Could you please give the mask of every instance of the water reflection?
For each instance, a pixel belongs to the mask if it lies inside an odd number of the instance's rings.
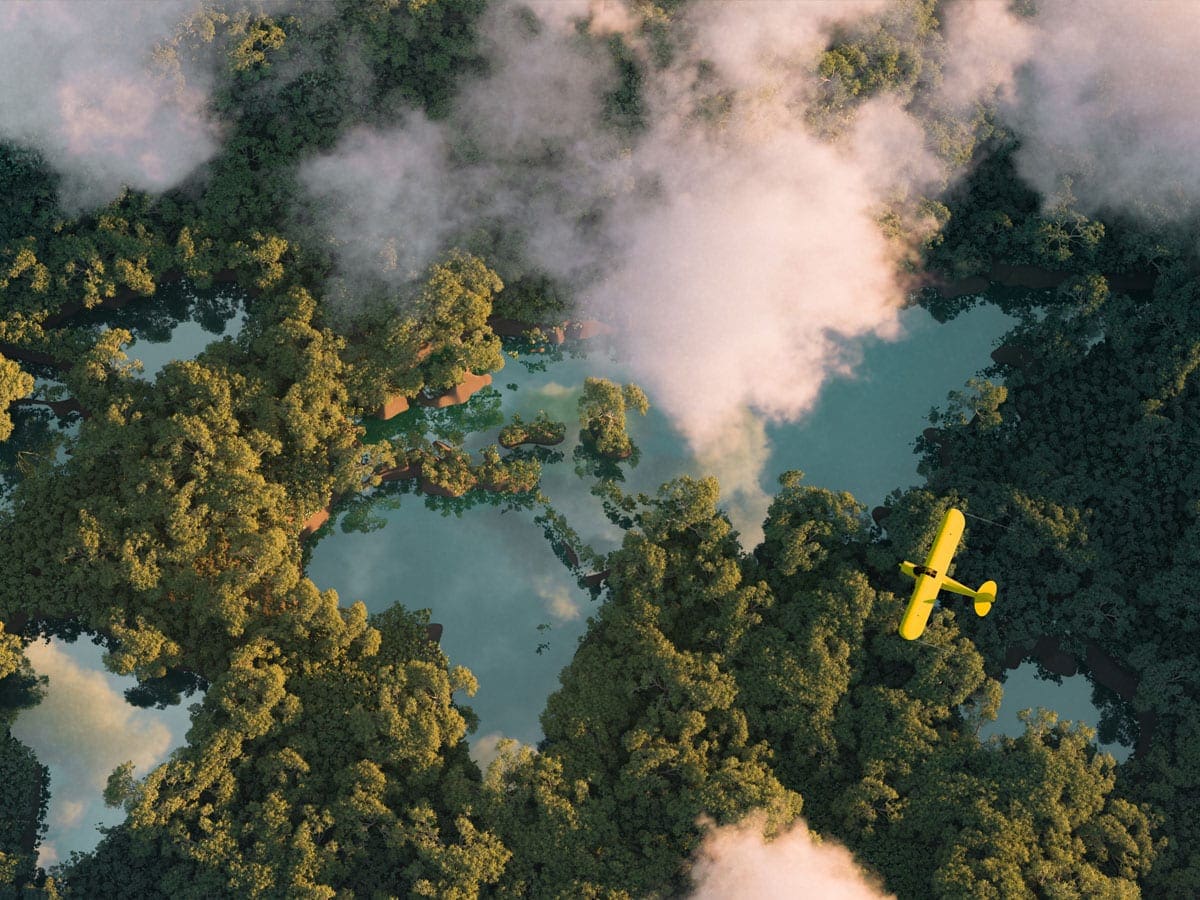
[[[175,334],[181,324],[194,324],[196,333],[218,335],[227,332],[231,321],[243,314],[245,306],[245,292],[237,285],[217,285],[201,290],[186,280],[177,280],[158,287],[152,299],[136,299],[120,308],[100,307],[80,312],[70,318],[70,325],[128,329],[137,339],[160,344],[182,339]],[[203,349],[203,345],[187,346],[178,345],[179,358],[189,358]]]
[[[243,291],[235,286],[218,286],[200,292],[184,280],[160,288],[153,303],[137,303],[107,313],[103,320],[110,327],[127,328],[134,334],[134,342],[125,350],[130,357],[143,362],[142,377],[154,378],[168,362],[194,358],[214,340],[224,336],[237,337],[245,321],[245,296]]]
[[[116,825],[125,818],[124,810],[105,808],[101,794],[112,768],[130,759],[139,778],[165,759],[170,750],[183,744],[190,717],[184,700],[197,685],[187,681],[164,679],[139,686],[133,677],[121,677],[104,670],[101,648],[85,640],[69,643],[56,639],[31,644],[26,653],[37,672],[50,677],[43,703],[18,715],[11,732],[34,750],[39,760],[49,768],[51,781],[46,835],[39,848],[39,863],[45,867],[68,858],[71,852],[92,850],[101,836],[96,827]],[[199,291],[185,281],[162,286],[151,301],[136,301],[123,308],[85,311],[71,318],[70,325],[129,329],[136,337],[127,352],[144,363],[142,377],[152,378],[170,360],[193,358],[219,335],[237,335],[245,319],[244,295],[238,288],[220,287]],[[59,415],[42,405],[14,406],[9,410],[16,428],[9,440],[0,443],[0,510],[9,507],[15,484],[39,466],[61,464],[79,429],[80,417],[74,413]],[[66,391],[53,369],[40,368],[34,397],[58,400]]]
[[[1008,672],[1004,685],[1004,693],[997,719],[981,726],[978,737],[985,739],[994,735],[1019,736],[1025,730],[1017,715],[1023,709],[1044,708],[1056,712],[1060,721],[1082,722],[1097,732],[1094,742],[1103,751],[1111,754],[1119,762],[1126,760],[1132,752],[1137,728],[1130,707],[1112,692],[1102,688],[1095,688],[1089,678],[1082,674],[1071,676],[1054,676],[1039,668],[1037,662],[1029,661]]]
[[[151,301],[135,301],[119,309],[100,308],[81,312],[72,317],[68,325],[98,328],[124,328],[130,330],[135,340],[125,349],[128,356],[144,363],[140,376],[151,380],[169,361],[194,358],[214,340],[223,336],[236,337],[245,322],[245,294],[239,287],[226,285],[200,291],[185,280],[161,286]],[[59,413],[41,405],[14,404],[9,411],[15,427],[9,439],[0,443],[0,509],[9,508],[12,489],[31,469],[48,461],[61,464],[78,430],[80,416],[73,412]],[[36,376],[33,398],[40,400],[61,400],[67,396],[65,385],[58,379],[61,373],[48,366],[28,366]]]
[[[42,703],[19,714],[12,726],[12,735],[33,749],[39,761],[50,771],[50,795],[46,835],[39,848],[39,863],[44,866],[66,860],[72,851],[90,851],[101,837],[97,826],[112,826],[124,820],[124,810],[105,807],[101,796],[109,775],[115,767],[131,759],[135,764],[135,776],[140,778],[165,759],[172,749],[183,744],[190,717],[184,704],[162,710],[139,708],[129,704],[124,693],[137,685],[134,676],[117,676],[103,669],[101,648],[83,639],[73,643],[54,639],[31,643],[25,652],[37,674],[49,677]]]
[[[374,612],[399,601],[410,608],[428,608],[445,629],[442,644],[453,664],[464,664],[476,674],[481,688],[470,703],[482,721],[474,740],[477,748],[489,746],[498,732],[532,744],[541,738],[538,716],[583,633],[594,601],[577,576],[588,573],[588,548],[602,554],[617,547],[623,533],[606,517],[601,499],[591,492],[599,478],[619,479],[622,491],[653,493],[660,484],[682,474],[718,474],[725,502],[746,546],[756,544],[766,506],[781,471],[801,467],[809,484],[851,492],[865,503],[880,502],[891,489],[918,482],[913,443],[930,408],[986,365],[995,340],[1015,320],[986,305],[939,326],[919,307],[903,313],[908,338],[898,344],[868,342],[857,379],[829,384],[811,415],[802,423],[768,426],[748,415],[744,439],[719,458],[697,459],[676,429],[653,404],[647,416],[629,415],[627,429],[639,453],[610,471],[579,453],[577,403],[586,376],[603,377],[621,384],[638,380],[628,366],[600,352],[584,357],[561,354],[510,359],[489,390],[478,393],[465,407],[437,410],[413,409],[386,423],[368,423],[368,438],[391,437],[403,442],[444,438],[473,451],[496,441],[499,428],[516,412],[529,422],[541,411],[568,425],[566,440],[543,456],[541,491],[557,518],[551,524],[540,505],[473,493],[453,502],[391,487],[345,507],[312,550],[307,572],[320,588],[335,588],[346,604],[360,599]],[[569,527],[581,565],[572,566],[560,522]]]

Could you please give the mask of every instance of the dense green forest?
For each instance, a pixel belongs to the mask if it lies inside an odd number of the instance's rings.
[[[536,490],[537,458],[516,445],[562,441],[561,423],[514,421],[480,456],[384,428],[378,412],[397,396],[433,407],[468,378],[501,370],[507,354],[548,347],[547,332],[574,317],[572,280],[539,268],[529,244],[486,208],[433,234],[437,251],[408,279],[348,268],[328,223],[339,213],[303,187],[304,163],[348,135],[417,114],[456,130],[449,164],[511,180],[537,164],[553,178],[573,148],[549,135],[533,156],[504,157],[455,119],[461,85],[489,74],[488,15],[538,35],[534,11],[480,0],[353,0],[315,4],[236,3],[197,6],[156,49],[156,60],[183,81],[197,60],[217,60],[207,108],[220,133],[215,156],[164,191],[127,190],[94,209],[64,203],[60,173],[34,141],[0,141],[0,442],[0,897],[662,897],[687,895],[706,819],[722,827],[761,811],[768,837],[802,818],[815,833],[847,846],[869,876],[898,898],[1200,896],[1200,625],[1191,608],[1192,566],[1200,563],[1200,284],[1191,222],[1046,201],[1019,174],[1022,138],[990,97],[960,106],[941,101],[947,3],[905,0],[825,30],[816,54],[786,62],[816,85],[802,112],[807,130],[834,143],[869,104],[891,97],[922,125],[925,147],[957,176],[890,195],[876,218],[918,303],[945,322],[981,297],[928,285],[1038,271],[1048,288],[999,287],[986,296],[1019,320],[984,372],[911,430],[925,484],[896,490],[873,516],[855,498],[806,485],[799,470],[781,478],[756,548],[741,547],[712,478],[677,478],[652,496],[624,494],[612,468],[633,452],[624,417],[657,402],[652,391],[589,378],[578,422],[595,456],[583,467],[625,538],[597,567],[608,573],[587,632],[543,712],[539,747],[510,746],[483,772],[467,753],[475,678],[427,638],[428,611],[397,606],[379,615],[306,579],[304,528],[334,497],[352,505],[401,472],[447,499]],[[45,690],[22,651],[41,636],[97,638],[112,672],[135,675],[147,704],[201,685],[186,744],[151,772],[114,771],[104,798],[128,813],[94,848],[47,871],[36,864],[50,790],[48,772],[8,728]],[[689,55],[698,0],[638,0],[609,28],[583,3],[571,28],[582,59],[597,60],[600,131],[620,152],[647,140],[662,109],[647,98]],[[1107,735],[1141,743],[1121,765],[1096,750],[1086,729],[1031,716],[1021,736],[981,742],[975,732],[998,708],[1006,658],[1049,638],[1086,668],[1115,665],[1137,690],[1102,693]],[[145,379],[127,365],[128,329],[96,327],[89,314],[124,307],[152,321],[177,283],[232,285],[248,299],[242,332]],[[895,563],[922,555],[948,506],[972,513],[956,578],[1000,583],[1000,599],[988,619],[937,611],[922,643],[896,635],[907,591]],[[687,121],[717,130],[744,98],[703,58],[689,71]],[[585,233],[621,210],[583,201],[570,208]]]

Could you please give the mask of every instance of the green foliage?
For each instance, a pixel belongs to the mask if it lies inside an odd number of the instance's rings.
[[[1094,222],[1072,211],[1069,189],[1057,206],[1043,215],[1013,179],[1008,147],[982,165],[964,194],[955,199],[944,245],[930,254],[937,260],[960,258],[978,242],[1001,260],[1054,265],[1075,273],[1052,292],[1006,292],[997,301],[1021,321],[1001,342],[1007,351],[987,374],[1005,384],[952,398],[950,411],[930,417],[937,427],[917,442],[930,491],[969,499],[969,510],[989,521],[972,521],[971,548],[956,578],[998,580],[1005,599],[987,619],[972,624],[973,638],[994,667],[1011,645],[1027,646],[1044,635],[1058,638],[1077,658],[1104,653],[1133,676],[1133,704],[1143,728],[1153,722],[1153,736],[1120,771],[1116,789],[1130,804],[1152,803],[1169,838],[1147,873],[1142,862],[1122,870],[1150,895],[1186,895],[1200,886],[1200,859],[1181,849],[1198,839],[1188,805],[1200,781],[1200,764],[1186,747],[1195,709],[1194,616],[1188,604],[1198,536],[1193,497],[1198,480],[1188,423],[1196,414],[1200,327],[1195,314],[1194,270],[1180,261],[1193,255],[1169,229]],[[909,507],[909,497],[897,495],[885,524],[890,537],[897,512]],[[1083,874],[1064,875],[1078,896],[1093,892]],[[1154,280],[1122,275],[1153,267]],[[988,215],[1005,224],[1002,232],[986,227]]]
[[[136,785],[133,775],[134,765],[133,761],[126,761],[115,768],[108,778],[103,794],[105,805],[111,807],[122,807],[128,802],[132,806],[136,801]]]
[[[751,735],[765,739],[777,756],[775,771],[783,784],[804,794],[809,824],[841,838],[902,897],[1026,896],[1050,880],[1069,897],[1134,896],[1158,849],[1146,810],[1116,796],[1113,763],[1089,746],[1090,734],[1039,719],[1030,723],[1022,737],[980,746],[973,733],[980,721],[995,717],[1001,690],[984,672],[984,660],[957,630],[952,612],[939,611],[922,642],[899,641],[895,632],[905,598],[874,586],[864,573],[876,551],[868,545],[863,509],[848,495],[801,486],[798,473],[786,473],[769,513],[750,578],[761,573],[776,598],[743,646],[737,670]],[[899,581],[892,567],[907,546],[927,546],[946,501],[915,491],[892,505],[887,521],[891,564],[878,575],[884,584]]]
[[[641,63],[623,37],[618,34],[609,38],[609,49],[618,75],[618,85],[605,96],[605,115],[610,124],[626,132],[636,132],[645,128],[645,105],[643,96]]]
[[[67,874],[71,882],[94,883],[102,866],[116,884],[147,884],[149,896],[335,896],[340,890],[370,895],[384,885],[399,896],[469,897],[499,876],[509,853],[472,815],[479,778],[462,740],[469,723],[451,699],[456,690],[474,691],[474,680],[464,668],[449,669],[445,656],[424,637],[424,619],[395,607],[369,621],[361,604],[340,611],[333,592],[321,594],[306,580],[295,588],[291,614],[234,653],[227,671],[213,682],[195,718],[188,747],[134,785],[125,766],[117,769],[106,792],[130,805],[129,821],[103,843],[94,857],[76,860]],[[129,851],[120,857],[111,850],[124,844]],[[153,874],[144,867],[148,858],[157,861]]]
[[[628,384],[622,387],[606,379],[587,377],[578,402],[580,424],[583,429],[583,439],[602,457],[610,459],[623,459],[633,455],[634,447],[626,432],[626,406],[645,416],[649,406],[648,400],[640,387],[634,384]]]
[[[532,422],[526,423],[515,413],[510,424],[501,429],[498,440],[503,447],[510,448],[526,443],[530,443],[549,446],[560,443],[565,439],[566,425],[552,420],[544,410],[540,410]]]
[[[257,621],[277,615],[299,576],[298,523],[326,502],[330,492],[360,488],[365,475],[355,429],[347,417],[338,340],[310,325],[315,303],[299,288],[275,299],[234,343],[219,344],[196,360],[169,364],[153,385],[133,378],[121,370],[119,346],[129,334],[108,331],[68,378],[74,394],[89,408],[104,413],[84,423],[70,460],[61,468],[46,470],[20,483],[10,539],[0,551],[7,572],[20,573],[0,588],[0,609],[24,611],[35,616],[73,617],[119,640],[109,659],[119,670],[157,678],[179,665],[205,675],[223,670],[225,652]]]
[[[925,779],[908,794],[909,802],[888,849],[895,853],[912,852],[914,846],[927,846],[934,875],[931,882],[920,876],[896,882],[900,895],[996,897],[1030,895],[1042,884],[1053,883],[1056,897],[1140,897],[1138,883],[1156,856],[1146,814],[1125,800],[1110,797],[1114,782],[1113,762],[1089,745],[1090,731],[1065,728],[1050,716],[1027,720],[1026,733],[1015,739],[999,738],[996,745],[967,756],[952,752],[940,753],[925,766]]]
[[[30,375],[24,372],[16,362],[7,359],[0,353],[0,441],[4,441],[12,434],[13,422],[7,410],[12,401],[28,396],[33,391],[34,379]]]
[[[36,674],[23,654],[23,642],[18,635],[6,632],[0,622],[0,728],[7,728],[18,712],[35,706],[42,698],[48,678]]]
[[[38,153],[27,148],[0,141],[0,247],[16,238],[44,234],[50,230],[59,214],[56,196],[58,179]]]
[[[509,754],[488,778],[504,841],[519,849],[504,878],[506,896],[643,896],[686,886],[686,860],[701,838],[696,816],[706,813],[721,823],[736,821],[752,809],[768,808],[773,828],[791,821],[800,811],[800,796],[783,789],[771,771],[769,747],[748,739],[746,719],[736,703],[737,689],[727,661],[768,601],[764,586],[742,581],[735,535],[726,518],[716,511],[716,481],[683,479],[665,486],[640,514],[641,528],[626,535],[622,548],[609,557],[611,596],[591,623],[570,666],[561,675],[562,688],[549,698],[541,720],[546,737],[540,756]]]
[[[32,751],[10,734],[6,722],[0,722],[0,782],[3,786],[3,793],[0,797],[0,894],[7,894],[31,883],[36,875],[36,856],[34,851],[45,830],[45,817],[49,796],[49,771],[38,762]]]
[[[554,282],[550,277],[543,274],[524,274],[514,279],[506,273],[504,277],[505,288],[495,299],[495,314],[529,325],[561,321],[568,315],[569,305],[565,287]],[[495,257],[494,250],[487,258]]]
[[[971,425],[983,432],[996,427],[1003,421],[999,408],[1007,397],[1007,387],[971,377],[966,384],[971,393],[959,391],[951,391],[948,395],[948,405],[945,411],[931,410],[928,419],[935,426],[942,422],[949,427]]]
[[[458,385],[470,371],[476,374],[498,370],[503,366],[499,340],[487,325],[494,295],[504,287],[497,276],[478,258],[455,250],[429,268],[426,279],[414,297],[403,300],[399,310],[381,302],[358,326],[363,336],[349,347],[346,356],[351,368],[349,378],[351,399],[365,410],[379,406],[389,397],[399,394],[411,398],[426,388],[435,393]]]
[[[836,109],[885,91],[910,94],[923,78],[929,78],[925,67],[932,65],[926,44],[937,37],[933,0],[907,0],[889,7],[877,15],[864,17],[852,30],[835,34],[832,44],[821,57],[817,69],[825,90],[824,104]]]
[[[601,477],[595,491],[626,539],[604,560],[552,509],[536,520],[571,571],[608,570],[608,593],[544,714],[541,752],[507,747],[482,783],[463,741],[475,718],[452,698],[475,683],[425,638],[425,618],[396,607],[371,619],[303,578],[299,524],[340,495],[351,527],[373,528],[372,509],[416,488],[443,514],[488,501],[523,510],[537,501],[537,457],[485,447],[475,459],[460,448],[467,435],[503,424],[494,391],[454,409],[415,409],[365,435],[354,419],[392,396],[433,396],[503,364],[491,314],[547,326],[566,317],[568,289],[527,264],[518,240],[490,221],[466,224],[463,247],[435,262],[413,290],[365,289],[357,320],[339,322],[325,293],[331,264],[315,225],[323,211],[299,205],[296,165],[357,126],[390,123],[405,108],[445,115],[459,77],[483,71],[474,36],[483,0],[368,0],[262,14],[259,8],[198,10],[157,48],[158,65],[183,88],[193,60],[224,59],[211,107],[223,134],[219,154],[188,185],[157,199],[134,191],[73,219],[56,206],[57,179],[33,151],[0,143],[0,441],[13,505],[0,514],[0,620],[104,636],[110,668],[139,675],[131,700],[160,706],[207,685],[186,746],[143,778],[120,765],[104,793],[130,817],[62,870],[63,896],[656,896],[685,893],[701,814],[730,823],[761,807],[775,829],[803,813],[816,830],[843,841],[901,897],[1200,895],[1197,621],[1190,599],[1200,555],[1197,437],[1200,319],[1191,234],[1182,229],[1085,217],[1065,182],[1048,207],[1015,176],[1015,142],[986,103],[966,115],[938,106],[940,35],[933,0],[906,0],[839,31],[815,64],[822,87],[808,121],[820,134],[839,134],[865,99],[891,93],[923,122],[929,149],[971,174],[945,199],[911,198],[880,213],[882,228],[900,237],[914,218],[933,227],[920,247],[924,267],[957,278],[1025,264],[1062,282],[1054,289],[993,291],[992,301],[1020,319],[996,365],[952,394],[916,443],[927,484],[889,496],[883,526],[872,528],[851,496],[803,487],[799,472],[785,473],[753,556],[743,555],[709,480],[671,482],[654,499],[622,495],[615,458],[637,460],[625,414],[649,408],[641,389],[588,378],[580,403],[581,471]],[[1007,648],[1050,634],[1081,657],[1093,646],[1135,673],[1138,722],[1154,721],[1153,740],[1119,770],[1089,747],[1087,732],[1032,718],[1022,736],[980,745],[974,731],[998,706],[997,670]],[[17,636],[0,631],[0,893],[59,896],[34,865],[49,789],[46,771],[6,728],[41,692]],[[895,639],[905,589],[894,564],[928,546],[940,515],[952,503],[974,515],[954,575],[969,582],[995,577],[1004,597],[986,620],[939,610],[922,643]],[[134,377],[123,346],[183,316],[166,284],[180,274],[203,286],[233,276],[252,297],[243,333],[146,381]],[[638,6],[649,59],[622,36],[607,40],[616,78],[604,100],[607,124],[628,137],[651,125],[645,85],[686,39],[666,1]],[[64,388],[90,415],[72,440],[55,437],[45,410],[9,406],[33,389],[29,373],[58,368]],[[543,415],[502,429],[501,444],[561,441],[565,427]],[[700,67],[699,115],[718,125],[737,100]],[[411,463],[422,479],[359,495],[394,463]],[[921,301],[942,321],[977,302],[927,292]]]

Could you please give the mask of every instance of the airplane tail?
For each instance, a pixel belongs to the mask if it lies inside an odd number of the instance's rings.
[[[974,609],[977,615],[981,617],[986,616],[990,610],[996,598],[997,586],[996,582],[990,580],[983,583],[975,594],[974,605]]]

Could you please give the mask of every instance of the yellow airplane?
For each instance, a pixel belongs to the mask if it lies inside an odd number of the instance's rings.
[[[994,581],[987,581],[976,591],[961,584],[945,574],[960,540],[965,526],[963,513],[951,507],[946,512],[930,553],[922,567],[906,561],[900,564],[900,572],[915,579],[916,583],[913,593],[900,625],[899,634],[906,639],[915,640],[923,634],[939,593],[942,589],[974,598],[974,611],[979,616],[987,616],[996,597],[997,586]]]

